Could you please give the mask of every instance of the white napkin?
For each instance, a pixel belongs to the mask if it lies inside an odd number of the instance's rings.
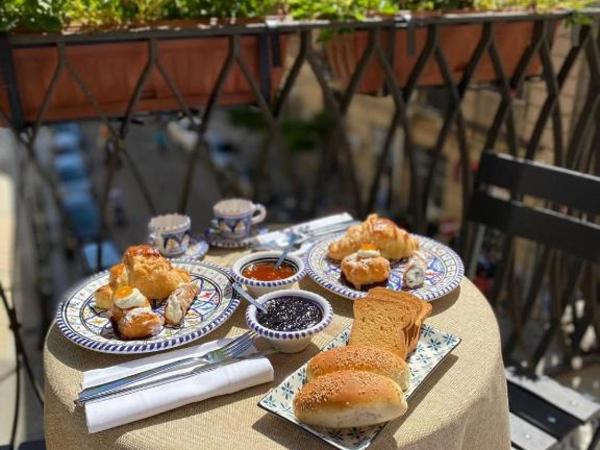
[[[328,226],[352,220],[354,218],[348,212],[338,214],[332,215],[306,222],[300,223],[287,228],[259,235],[254,238],[254,244],[260,246],[268,246],[285,248],[288,242],[287,232],[300,230],[303,231],[311,231]],[[303,253],[302,247],[299,252],[292,252],[292,254]]]
[[[116,397],[85,403],[85,412],[88,431],[94,433],[139,420],[188,404],[216,396],[232,393],[261,384],[273,381],[274,373],[272,365],[266,357],[245,360],[230,364],[214,370],[146,389]],[[197,346],[127,362],[103,369],[91,370],[84,373],[82,389],[90,387],[163,364],[184,357],[203,354],[227,343],[230,339],[224,339]],[[152,379],[159,379],[177,372],[170,372]],[[180,372],[190,371],[189,367]],[[146,379],[142,383],[150,381]]]

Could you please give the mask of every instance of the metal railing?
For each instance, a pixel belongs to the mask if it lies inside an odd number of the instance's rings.
[[[539,151],[544,130],[551,123],[554,164],[581,171],[598,173],[600,166],[600,128],[598,124],[600,96],[600,40],[594,22],[600,11],[587,10],[592,22],[573,26],[573,44],[559,67],[554,67],[551,51],[556,24],[574,17],[569,11],[549,14],[500,13],[413,17],[407,16],[391,19],[339,24],[326,21],[269,23],[227,27],[213,26],[176,30],[169,29],[70,35],[5,35],[0,38],[0,66],[10,110],[0,110],[0,120],[9,124],[27,151],[29,161],[39,172],[57,199],[59,194],[53,177],[36,158],[34,145],[40,129],[46,122],[46,112],[59,78],[65,72],[74,80],[96,112],[96,118],[110,131],[110,152],[100,199],[103,225],[100,240],[107,232],[107,204],[119,157],[123,157],[128,164],[151,213],[156,213],[155,203],[135,161],[128,152],[126,141],[142,92],[151,72],[157,70],[166,83],[182,113],[188,117],[198,138],[189,158],[178,202],[179,211],[186,212],[196,164],[201,157],[210,165],[206,135],[228,78],[235,68],[239,69],[255,97],[255,104],[267,123],[273,147],[286,152],[281,126],[283,112],[303,67],[308,66],[319,86],[325,108],[335,124],[331,133],[336,145],[326,145],[321,165],[338,154],[348,177],[354,212],[359,217],[374,209],[383,173],[387,170],[394,140],[401,130],[410,173],[410,204],[404,215],[410,218],[411,228],[417,232],[425,232],[427,206],[431,199],[435,171],[450,136],[455,132],[458,144],[462,190],[462,216],[465,221],[473,186],[470,157],[472,144],[467,137],[468,126],[462,107],[468,89],[479,83],[473,78],[481,61],[488,56],[491,61],[496,79],[486,85],[500,94],[500,100],[480,151],[498,147],[504,126],[506,146],[511,154],[533,159]],[[72,46],[131,41],[146,42],[148,57],[122,117],[112,117],[102,108],[68,57],[66,49]],[[382,71],[386,94],[393,99],[394,111],[377,158],[372,182],[363,193],[348,136],[348,113],[368,66],[376,62]],[[159,45],[162,41],[174,39],[202,39],[215,36],[228,37],[228,52],[206,104],[188,104],[176,81],[161,62]],[[442,77],[449,100],[433,150],[431,163],[423,177],[418,175],[416,149],[407,109],[426,67],[433,60]],[[34,120],[25,120],[20,103],[18,82],[11,54],[17,49],[41,46],[55,48],[59,62]],[[240,40],[247,35],[256,36],[263,52],[270,47],[276,54],[279,35],[295,35],[299,41],[298,51],[274,97],[269,86],[255,77],[240,52]],[[329,28],[362,31],[368,34],[367,44],[344,90],[331,83],[331,74],[316,38],[317,33]],[[514,99],[522,90],[534,59],[541,61],[541,75],[546,91],[546,96],[530,136],[519,136],[514,111]],[[482,32],[460,79],[455,81],[440,36],[443,28],[462,24],[481,24]],[[493,33],[498,22],[533,21],[534,32],[513,73],[506,73]],[[589,85],[570,137],[566,135],[561,118],[560,93],[579,58],[584,62],[589,72]],[[405,83],[400,85],[395,74],[394,37],[399,30],[408,32],[410,46],[416,30],[426,29],[426,41]],[[458,245],[464,251],[470,229],[463,225]],[[509,255],[513,240],[509,238],[504,241],[504,251]],[[322,188],[325,176],[318,176],[316,192]],[[199,121],[194,113],[195,109],[201,111]],[[502,267],[512,266],[508,259]]]

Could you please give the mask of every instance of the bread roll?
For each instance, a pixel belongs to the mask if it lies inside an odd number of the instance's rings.
[[[294,399],[294,411],[298,420],[307,424],[331,428],[343,428],[369,426],[385,422],[396,418],[404,414],[407,409],[406,401],[400,386],[391,379],[375,373],[362,371],[341,371],[327,374],[316,378],[303,386]]]
[[[162,257],[158,251],[146,244],[129,247],[124,254],[123,261],[127,269],[128,279],[129,285],[138,289],[149,299],[158,300],[165,300],[180,284],[190,282],[190,276],[188,272],[179,268],[173,268],[171,264],[166,258]]]
[[[114,291],[115,290],[122,286],[128,285],[128,274],[126,266],[122,263],[118,263],[110,268],[109,273],[109,281],[110,285]]]
[[[113,304],[112,296],[113,298],[113,290],[110,285],[104,285],[97,289],[94,294],[95,306],[100,309],[110,309]]]
[[[344,347],[338,347],[318,354],[311,359],[308,363],[306,372],[308,381],[320,376],[335,372],[347,370],[354,370],[371,372],[391,378],[400,386],[403,391],[408,388],[410,372],[406,362],[393,353],[380,348],[363,346],[346,346]]]

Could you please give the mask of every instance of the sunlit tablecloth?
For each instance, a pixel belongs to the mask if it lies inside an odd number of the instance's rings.
[[[352,303],[323,290],[307,278],[300,286],[318,292],[330,300],[336,313],[332,325],[313,339],[313,344],[302,353],[291,355],[278,354],[272,357],[276,377],[273,385],[263,385],[234,394],[200,402],[138,422],[91,435],[87,433],[82,409],[75,407],[73,400],[77,397],[83,371],[114,364],[131,357],[100,354],[79,347],[64,339],[55,325],[48,333],[44,354],[46,385],[45,428],[47,447],[55,450],[78,449],[216,449],[221,450],[242,448],[246,450],[278,448],[306,449],[331,448],[315,437],[283,419],[273,416],[258,408],[257,403],[269,390],[308,359],[350,322],[352,315]],[[433,303],[433,315],[428,321],[438,328],[449,331],[461,337],[463,341],[411,398],[407,415],[387,425],[370,447],[374,449],[395,448],[429,450],[470,449],[510,449],[507,395],[501,354],[499,331],[494,315],[485,298],[470,281],[465,280],[458,291]],[[227,335],[238,335],[245,326],[243,304],[230,320],[205,339],[210,340]],[[212,251],[205,259],[228,266],[240,256],[240,252]]]

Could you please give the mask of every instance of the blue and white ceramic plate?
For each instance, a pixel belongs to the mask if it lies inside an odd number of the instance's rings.
[[[289,376],[278,386],[269,392],[258,404],[262,408],[295,424],[337,448],[344,450],[365,450],[377,436],[386,424],[382,424],[366,427],[342,429],[331,429],[303,424],[296,419],[293,410],[293,398],[306,381],[306,363]],[[421,336],[416,349],[407,361],[410,371],[410,385],[405,394],[410,409],[410,398],[423,382],[442,362],[459,343],[461,338],[439,330],[428,324],[424,324],[421,329]],[[350,334],[349,328],[347,328],[321,350],[326,350],[346,345]]]
[[[425,256],[427,264],[424,283],[421,287],[414,289],[407,289],[407,291],[426,301],[438,299],[449,293],[458,287],[464,276],[464,267],[461,259],[454,251],[445,245],[429,238],[418,235],[413,235],[418,239],[421,253]],[[307,273],[314,281],[326,289],[338,295],[353,300],[364,297],[367,292],[355,289],[342,280],[340,264],[331,260],[326,256],[329,244],[343,236],[343,232],[339,234],[325,238],[315,243],[306,256],[307,262]],[[403,274],[409,263],[409,259],[392,262],[390,276],[386,288],[399,291],[403,289]]]
[[[66,337],[77,345],[99,352],[117,354],[151,353],[174,348],[188,343],[208,334],[228,320],[239,305],[239,301],[232,288],[232,281],[229,273],[226,269],[210,264],[186,260],[171,260],[174,266],[187,270],[199,287],[199,293],[192,304],[181,325],[176,327],[166,326],[155,336],[141,340],[121,340],[115,334],[110,321],[105,310],[96,309],[94,305],[94,293],[99,287],[108,283],[109,275],[107,271],[95,275],[87,279],[74,289],[59,306],[56,321],[59,328]],[[154,309],[161,312],[165,305],[154,305]]]

